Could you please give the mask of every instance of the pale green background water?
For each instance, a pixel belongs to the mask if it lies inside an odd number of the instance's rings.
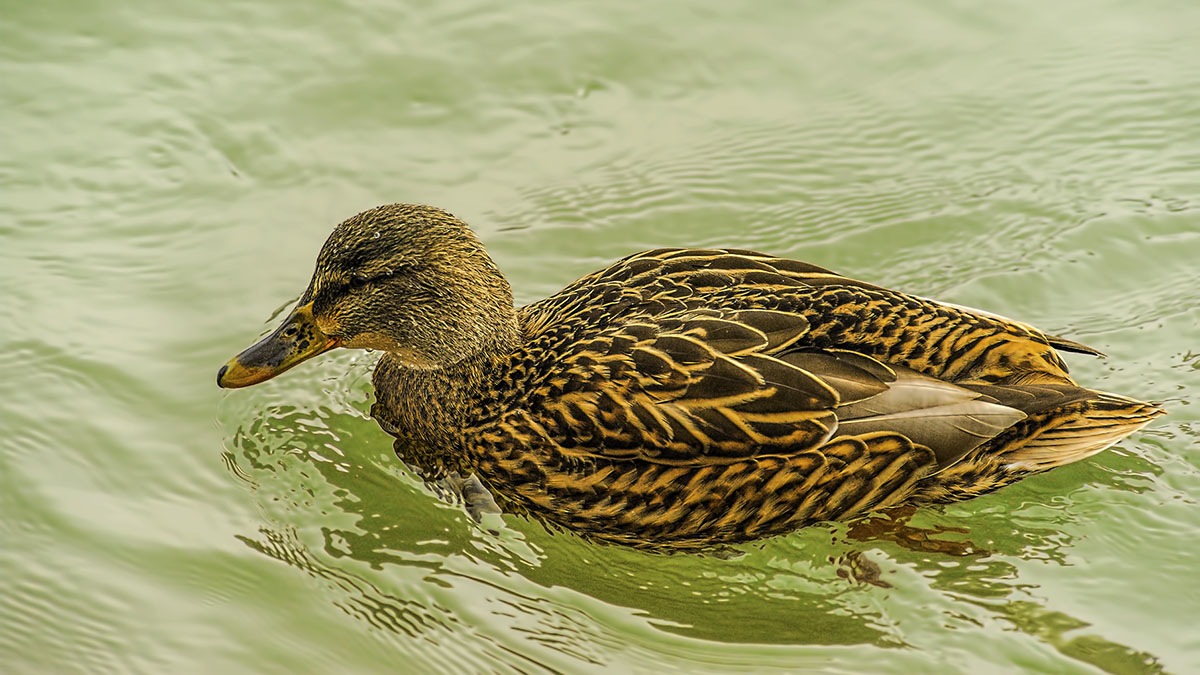
[[[1200,670],[1200,448],[1200,5],[1194,2],[960,2],[597,3],[589,8],[554,2],[195,2],[152,0],[8,2],[0,22],[3,448],[0,667],[6,672],[264,672],[698,670],[1185,672]],[[846,527],[821,527],[747,547],[742,558],[663,557],[592,545],[515,519],[494,535],[431,493],[393,457],[387,437],[368,419],[370,355],[331,355],[256,389],[227,393],[214,387],[215,368],[268,327],[271,315],[300,294],[328,229],[358,210],[394,200],[438,203],[473,223],[525,302],[635,249],[684,244],[749,247],[813,261],[863,279],[1021,318],[1104,349],[1110,360],[1070,359],[1077,378],[1096,387],[1167,402],[1172,414],[1103,455],[967,504],[919,513],[914,525],[964,530],[931,536],[975,545],[970,555],[910,550],[887,540],[846,540]],[[847,581],[838,575],[857,554],[878,565],[889,588]]]

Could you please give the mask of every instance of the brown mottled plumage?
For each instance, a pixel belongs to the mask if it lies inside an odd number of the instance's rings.
[[[1055,349],[1098,354],[1092,349],[1001,317],[915,297],[843,277],[813,265],[743,250],[661,249],[635,254],[577,281],[550,298],[514,310],[509,286],[467,226],[443,210],[417,205],[389,205],[366,211],[338,226],[320,253],[314,277],[295,312],[272,334],[222,367],[218,383],[231,387],[258,383],[322,351],[339,346],[384,349],[374,377],[377,400],[371,411],[386,431],[406,440],[404,456],[432,476],[451,471],[476,474],[506,508],[603,541],[662,549],[691,549],[773,535],[824,520],[844,520],[890,506],[963,500],[1099,452],[1164,412],[1155,405],[1076,386]]]

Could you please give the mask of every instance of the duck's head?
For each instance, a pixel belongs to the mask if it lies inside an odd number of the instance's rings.
[[[231,359],[218,373],[218,385],[229,389],[260,383],[312,357],[337,347],[374,349],[390,352],[411,368],[434,368],[452,364],[473,355],[504,348],[516,335],[516,321],[510,286],[467,225],[442,209],[421,205],[392,204],[365,211],[338,225],[321,249],[312,279],[296,307],[271,334]]]

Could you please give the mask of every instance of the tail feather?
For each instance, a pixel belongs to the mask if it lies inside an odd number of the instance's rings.
[[[1047,340],[1051,346],[1059,350],[1101,357],[1106,357],[1104,353],[1087,345],[1054,335],[1046,335]]]
[[[1006,448],[1002,458],[1006,469],[1019,471],[1040,472],[1081,460],[1096,454],[1116,443],[1167,412],[1157,405],[1105,392],[1093,392],[1092,396],[1056,422],[1048,425],[1022,442],[1015,443]]]

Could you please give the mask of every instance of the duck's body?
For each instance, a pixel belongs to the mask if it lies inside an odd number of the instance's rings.
[[[486,312],[458,302],[463,290],[412,282],[399,291],[393,270],[376,276],[391,294],[429,295],[411,304],[453,305],[444,315],[421,306],[411,312],[442,330],[475,334],[464,348],[444,337],[403,334],[396,316],[380,318],[368,332],[391,347],[376,366],[374,414],[386,431],[426,449],[407,456],[431,474],[448,469],[475,473],[509,509],[538,517],[552,525],[619,544],[683,550],[768,536],[824,520],[842,520],[905,503],[949,502],[974,497],[1042,471],[1090,456],[1136,430],[1163,412],[1159,407],[1075,385],[1054,348],[1097,353],[1061,338],[1050,337],[1027,325],[847,279],[813,265],[740,250],[661,249],[624,258],[547,299],[515,310],[502,277],[479,247],[481,259],[447,261],[466,280],[461,286],[489,288]],[[429,258],[445,229],[471,250],[469,230],[444,212],[411,206],[382,207],[341,225],[321,255],[337,261],[360,231],[398,220],[403,236],[415,236],[397,259]],[[323,303],[331,308],[322,326],[322,262],[303,303],[320,338],[343,345],[360,338],[337,336],[340,301]],[[327,264],[324,278],[352,278]],[[381,287],[364,298],[380,306]]]

